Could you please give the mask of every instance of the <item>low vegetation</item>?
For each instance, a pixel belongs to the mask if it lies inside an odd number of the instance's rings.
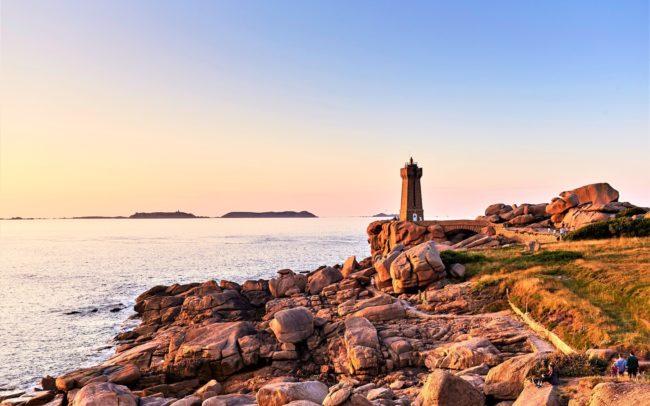
[[[606,372],[607,365],[604,361],[597,359],[589,360],[587,356],[583,353],[573,354],[568,355],[557,352],[550,355],[548,359],[544,361],[540,361],[535,367],[531,369],[528,375],[531,377],[539,377],[548,370],[547,363],[551,363],[557,367],[561,377],[579,377],[597,375],[601,375]]]
[[[477,258],[464,263],[475,284],[474,289],[491,291],[496,295],[509,295],[511,301],[538,321],[557,334],[567,343],[577,349],[599,348],[608,347],[623,350],[635,349],[643,356],[650,355],[650,237],[640,238],[624,238],[604,240],[568,241],[544,244],[540,253],[525,253],[520,246],[486,251]]]
[[[650,236],[650,219],[642,218],[637,219],[625,218],[616,218],[605,221],[589,224],[573,232],[569,233],[566,239],[570,241],[574,241],[594,239],[602,239],[624,237],[646,237]]]

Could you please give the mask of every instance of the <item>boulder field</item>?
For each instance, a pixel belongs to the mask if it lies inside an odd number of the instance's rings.
[[[510,205],[502,203],[493,204],[487,207],[483,216],[476,218],[493,223],[502,223],[515,227],[528,226],[534,228],[545,227],[553,227],[558,228],[563,225],[569,228],[578,228],[591,223],[610,219],[627,209],[633,209],[638,207],[628,202],[619,202],[619,192],[607,183],[597,183],[587,185],[571,190],[562,192],[548,203],[531,204],[527,203]]]
[[[346,406],[435,405],[480,406],[504,401],[523,405],[522,395],[533,389],[523,384],[530,370],[551,353],[537,351],[543,341],[508,311],[488,312],[495,299],[473,288],[471,283],[455,279],[442,262],[435,243],[429,242],[393,251],[375,261],[350,258],[342,266],[322,267],[304,274],[282,269],[270,280],[249,280],[240,284],[227,280],[153,287],[137,297],[134,307],[140,326],[115,337],[115,354],[101,365],[73,370],[55,378],[47,377],[42,380],[43,391],[34,396],[8,399],[1,404],[64,406],[126,405],[141,406],[234,406],[239,405]],[[618,387],[598,388],[593,397],[602,404]],[[556,399],[557,393],[549,389],[534,395],[542,399]],[[637,387],[624,387],[633,397]]]

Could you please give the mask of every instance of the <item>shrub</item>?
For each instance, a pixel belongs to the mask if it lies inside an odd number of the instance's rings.
[[[598,375],[604,372],[604,367],[596,360],[589,360],[587,356],[584,353],[572,354],[567,355],[562,353],[557,352],[550,355],[546,361],[539,362],[533,367],[529,373],[529,376],[539,377],[542,373],[546,373],[548,369],[547,362],[552,362],[558,368],[560,377],[580,377],[585,376]]]
[[[606,221],[589,224],[567,235],[567,240],[575,240],[600,239],[622,237],[643,237],[650,236],[650,219],[615,218]]]
[[[615,217],[618,218],[628,217],[640,214],[644,214],[647,212],[646,209],[639,207],[634,207],[632,208],[627,208],[617,213]]]

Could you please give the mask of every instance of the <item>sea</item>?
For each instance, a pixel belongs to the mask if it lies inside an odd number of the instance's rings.
[[[320,266],[342,263],[348,256],[355,255],[359,258],[370,256],[365,227],[374,219],[366,217],[341,218],[249,219],[94,219],[10,220],[0,221],[0,392],[33,389],[44,375],[56,376],[70,370],[98,364],[114,353],[112,338],[118,333],[135,327],[138,321],[131,319],[135,297],[152,286],[225,279],[237,282],[253,279],[274,277],[277,270],[287,268],[297,271],[313,270]]]

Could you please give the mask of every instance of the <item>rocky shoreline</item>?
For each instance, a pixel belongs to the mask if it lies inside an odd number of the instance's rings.
[[[270,280],[248,280],[240,284],[226,280],[152,287],[137,298],[134,308],[140,326],[115,337],[116,354],[98,366],[74,370],[57,377],[45,377],[36,393],[0,399],[2,405],[90,406],[95,405],[185,406],[288,405],[296,406],[431,405],[558,405],[563,402],[557,388],[549,385],[539,389],[526,383],[530,374],[555,353],[555,348],[526,326],[509,310],[494,311],[496,303],[507,299],[475,288],[466,280],[463,264],[443,262],[440,251],[479,248],[485,244],[471,244],[486,236],[499,245],[514,243],[486,227],[485,233],[451,244],[431,239],[433,232],[421,232],[413,222],[374,222],[368,229],[373,258],[348,258],[342,265],[324,266],[305,274],[282,269]],[[649,385],[602,383],[593,388],[590,405],[605,404],[616,397],[617,402],[650,400]]]

